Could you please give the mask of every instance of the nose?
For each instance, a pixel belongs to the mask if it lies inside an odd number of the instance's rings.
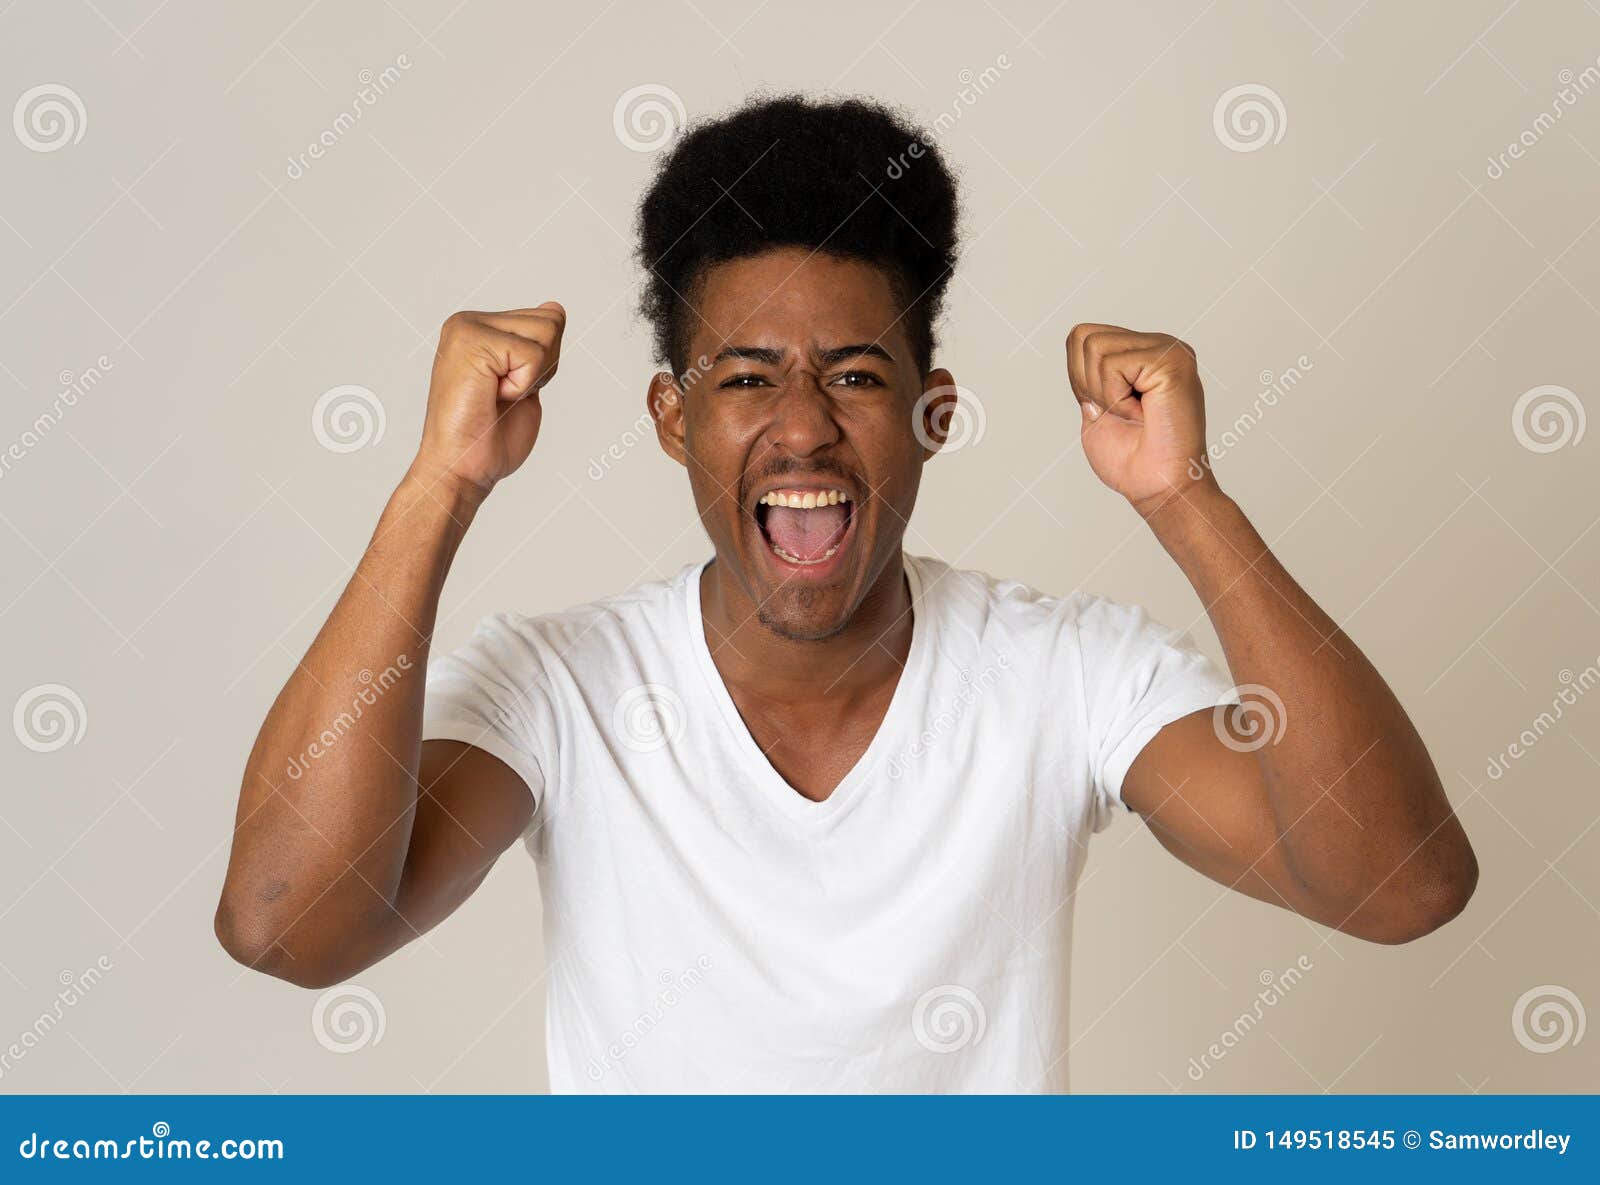
[[[809,456],[838,442],[841,435],[839,427],[832,414],[832,402],[814,376],[806,373],[796,373],[786,382],[776,398],[772,421],[766,433],[769,443],[775,448],[797,456]]]

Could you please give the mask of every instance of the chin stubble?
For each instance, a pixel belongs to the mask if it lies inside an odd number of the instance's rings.
[[[776,615],[769,607],[773,597],[758,604],[757,619],[766,628],[786,640],[799,641],[824,641],[843,632],[848,625],[848,618],[821,632],[796,631],[789,617]],[[821,601],[824,590],[813,588],[797,588],[778,594],[790,598],[787,603],[797,615],[805,615]]]

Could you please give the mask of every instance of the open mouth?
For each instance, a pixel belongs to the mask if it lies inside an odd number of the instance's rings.
[[[802,568],[822,567],[837,555],[849,536],[854,520],[854,504],[848,491],[835,487],[817,486],[813,487],[786,487],[763,494],[754,509],[755,521],[768,548],[782,562]]]

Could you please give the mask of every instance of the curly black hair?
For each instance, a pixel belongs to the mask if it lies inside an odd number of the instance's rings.
[[[904,309],[904,319],[920,372],[930,370],[936,321],[958,252],[958,198],[955,178],[923,130],[878,103],[856,99],[815,101],[797,94],[754,101],[727,115],[690,127],[664,157],[638,209],[638,256],[648,275],[640,309],[653,328],[657,358],[684,375],[693,313],[687,306],[709,266],[782,246],[799,246],[872,263],[886,270]]]

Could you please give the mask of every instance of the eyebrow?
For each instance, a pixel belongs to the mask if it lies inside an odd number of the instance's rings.
[[[781,364],[782,358],[780,351],[767,347],[745,346],[728,346],[719,351],[712,360],[713,367],[726,360],[734,359],[752,361],[775,366]]]
[[[817,358],[826,365],[832,365],[856,357],[875,357],[892,365],[894,360],[887,350],[875,342],[846,345],[819,352]]]
[[[894,359],[890,353],[879,344],[872,342],[845,345],[817,352],[816,357],[823,365],[833,365],[851,358],[864,357],[874,357],[893,365]],[[745,360],[773,366],[781,364],[783,355],[780,351],[769,347],[747,346],[728,346],[719,351],[712,360],[713,366],[730,359]]]

